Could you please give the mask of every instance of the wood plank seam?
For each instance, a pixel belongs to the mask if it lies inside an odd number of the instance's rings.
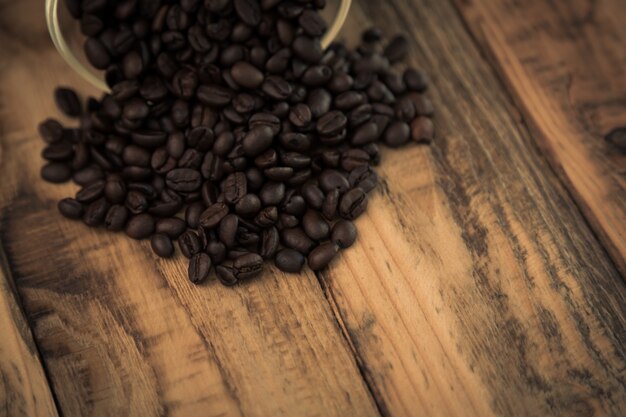
[[[26,329],[23,328],[21,336],[24,339],[28,338],[28,342],[35,348],[34,358],[41,369],[51,397],[55,409],[50,411],[56,413],[58,417],[64,417],[58,402],[57,396],[50,382],[49,373],[42,358],[41,350],[34,336],[23,307],[22,300],[16,287],[5,250],[4,244],[2,239],[0,239],[0,277],[4,282],[0,283],[0,287],[7,286],[7,295],[12,297],[16,304],[17,313],[26,325]],[[2,385],[6,386],[5,373],[0,371],[0,375],[4,381]],[[7,413],[10,409],[10,403],[8,400],[5,405]],[[0,148],[0,161],[2,155]],[[4,296],[1,290],[0,296]]]

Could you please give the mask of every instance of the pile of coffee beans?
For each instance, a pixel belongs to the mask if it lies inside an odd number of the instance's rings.
[[[189,280],[198,284],[209,277],[213,269],[222,284],[231,285],[259,274],[268,259],[285,272],[299,272],[306,263],[313,271],[326,267],[340,250],[353,245],[357,234],[353,221],[367,209],[368,193],[378,184],[374,167],[380,160],[379,143],[395,148],[411,141],[427,143],[433,138],[432,103],[423,95],[428,84],[425,75],[416,69],[392,70],[391,66],[405,58],[408,41],[401,35],[384,42],[378,29],[365,30],[360,47],[352,50],[337,42],[324,51],[319,42],[327,27],[319,12],[326,0],[64,0],[86,36],[84,50],[93,67],[104,70],[111,92],[83,104],[73,89],[57,88],[54,100],[65,115],[79,120],[79,127],[65,127],[52,118],[40,123],[39,131],[44,141],[42,177],[49,182],[73,181],[82,187],[73,198],[62,199],[57,206],[66,218],[82,220],[86,225],[124,232],[133,239],[151,239],[152,250],[163,258],[175,254],[174,240],[189,263]]]

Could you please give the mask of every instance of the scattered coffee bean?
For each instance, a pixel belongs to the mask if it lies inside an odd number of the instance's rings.
[[[175,239],[183,255],[189,258],[189,279],[196,284],[208,278],[212,266],[223,285],[232,285],[262,273],[264,260],[273,260],[278,268],[287,272],[300,272],[307,258],[311,270],[325,269],[339,250],[351,246],[357,237],[352,221],[366,210],[369,193],[379,181],[373,167],[381,161],[380,143],[397,148],[410,140],[427,143],[433,139],[433,104],[425,94],[429,81],[423,72],[410,68],[398,73],[391,65],[407,56],[409,41],[399,35],[381,44],[384,35],[376,27],[363,32],[363,44],[352,50],[337,42],[323,52],[320,41],[328,26],[319,14],[326,1],[234,0],[199,0],[144,1],[66,0],[67,7],[87,38],[83,46],[88,62],[103,71],[111,92],[82,104],[76,92],[64,86],[55,90],[54,98],[62,114],[79,119],[80,128],[66,128],[54,119],[47,119],[37,127],[44,142],[42,178],[55,183],[72,179],[82,187],[75,197],[61,200],[57,206],[63,216],[113,231],[124,230],[133,239],[151,238],[152,250],[161,257],[173,256]]]

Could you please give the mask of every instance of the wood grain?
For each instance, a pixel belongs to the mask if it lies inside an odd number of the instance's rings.
[[[624,415],[626,411],[626,290],[622,279],[567,192],[543,158],[494,73],[477,48],[449,0],[395,0],[383,3],[358,1],[343,34],[353,43],[361,30],[373,22],[388,32],[404,31],[411,36],[411,61],[433,75],[431,94],[437,109],[437,139],[432,148],[416,146],[383,153],[382,184],[372,197],[367,214],[358,221],[360,239],[321,275],[286,276],[272,270],[261,278],[229,290],[213,282],[197,289],[184,280],[184,260],[155,260],[145,242],[139,243],[61,219],[55,212],[55,200],[74,191],[74,186],[55,187],[38,181],[40,143],[33,130],[38,121],[54,112],[50,97],[54,85],[67,83],[89,91],[62,63],[47,40],[40,16],[30,13],[37,1],[0,3],[0,86],[0,119],[3,159],[0,169],[0,237],[61,411],[64,416],[112,415],[345,416],[581,416]]]
[[[514,97],[539,146],[549,157],[552,166],[565,183],[622,273],[626,275],[626,155],[603,139],[612,131],[626,126],[626,4],[619,0],[599,0],[553,1],[533,0],[521,2],[505,0],[490,1],[478,0],[467,1],[457,0],[456,2],[472,33],[480,43]]]
[[[2,335],[0,345],[0,417],[22,416],[29,417],[51,417],[58,416],[57,410],[29,328],[15,295],[15,290],[12,286],[7,272],[4,268],[6,261],[2,252],[0,252],[0,335]]]
[[[290,277],[271,269],[263,278],[231,289],[214,282],[196,288],[186,278],[186,261],[180,258],[165,261],[154,258],[147,242],[134,242],[124,236],[87,229],[84,225],[63,219],[56,211],[56,200],[75,191],[74,185],[56,187],[39,180],[41,142],[35,133],[38,121],[55,113],[51,93],[56,84],[72,84],[85,93],[90,91],[63,63],[50,44],[40,15],[26,12],[39,9],[40,1],[1,2],[0,44],[4,45],[0,57],[0,122],[2,126],[2,151],[0,199],[0,235],[13,275],[49,375],[63,416],[349,416],[378,416],[378,412],[314,274]]]
[[[431,149],[416,147],[384,154],[381,170],[386,181],[371,201],[367,213],[358,223],[361,239],[321,278],[359,357],[359,363],[385,416],[473,416],[623,416],[626,412],[626,292],[622,279],[562,185],[533,144],[528,131],[495,76],[468,35],[451,2],[433,0],[384,2],[361,2],[351,15],[347,37],[354,40],[360,28],[375,24],[393,32],[395,27],[410,34],[412,62],[433,76],[431,94],[435,102],[437,138]]]

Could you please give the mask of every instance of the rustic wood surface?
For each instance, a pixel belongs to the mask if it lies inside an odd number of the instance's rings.
[[[0,409],[18,394],[32,403],[23,415],[55,415],[55,406],[42,380],[46,375],[61,416],[133,415],[335,416],[594,416],[626,414],[626,287],[615,266],[621,253],[599,243],[593,232],[601,234],[590,210],[581,211],[534,143],[546,140],[521,117],[498,76],[473,40],[451,0],[357,1],[343,34],[352,43],[362,28],[373,23],[390,32],[405,31],[411,38],[411,62],[432,75],[431,95],[436,107],[437,140],[431,148],[419,146],[384,153],[381,186],[374,192],[367,214],[358,221],[360,240],[324,273],[293,276],[270,270],[258,279],[230,289],[214,283],[197,288],[185,281],[185,260],[156,260],[148,245],[65,221],[55,211],[55,200],[72,192],[75,186],[54,186],[38,181],[42,145],[35,132],[37,121],[55,113],[50,95],[55,85],[69,84],[88,94],[91,90],[67,69],[50,44],[37,0],[0,2],[0,240],[7,255],[7,272],[0,290],[2,310],[18,311],[11,289],[14,284],[45,368],[45,375],[27,338],[10,345],[2,337],[0,375],[32,375],[32,389],[4,383],[0,395]],[[25,335],[17,314],[6,314],[0,322],[11,333]],[[581,207],[606,203],[594,201],[573,193]],[[26,358],[16,372],[7,358],[19,356]],[[574,9],[585,8],[586,2],[558,2]],[[616,233],[624,233],[623,222],[615,224]],[[461,9],[475,6],[459,2]]]
[[[626,155],[606,141],[605,137],[617,129],[626,129],[626,3],[622,0],[589,0],[566,1],[527,0],[520,2],[505,0],[455,0],[472,33],[479,42],[511,92],[538,144],[549,157],[552,166],[567,186],[621,272],[626,275],[626,193]]]

